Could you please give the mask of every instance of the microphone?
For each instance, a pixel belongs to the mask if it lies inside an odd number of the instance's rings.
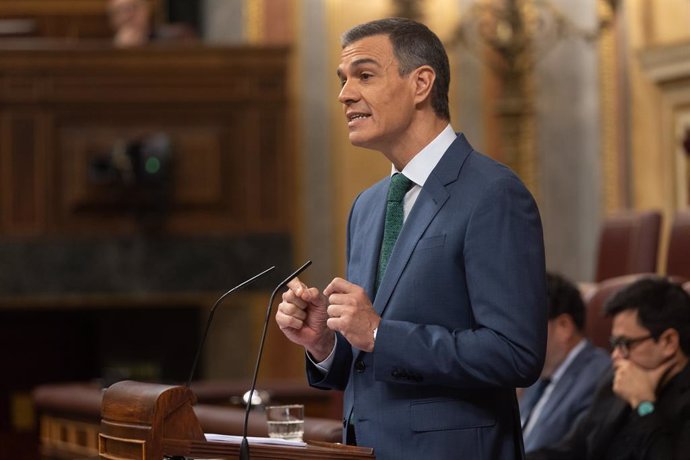
[[[252,400],[255,389],[257,377],[266,337],[267,330],[271,313],[273,301],[278,291],[283,287],[291,280],[296,277],[311,265],[312,261],[308,259],[302,266],[292,273],[276,286],[271,295],[268,304],[262,333],[260,341],[260,345],[255,366],[251,387],[249,391],[248,402],[246,408],[244,420],[243,437],[240,448],[240,460],[249,460],[250,458],[248,439],[247,438],[249,414],[252,406]]]
[[[194,376],[200,355],[205,341],[210,328],[215,311],[220,304],[228,295],[241,288],[267,273],[273,270],[276,266],[272,266],[267,269],[255,275],[229,290],[219,297],[213,306],[210,312],[206,325],[204,333],[199,343],[188,380],[185,387],[189,387]]]

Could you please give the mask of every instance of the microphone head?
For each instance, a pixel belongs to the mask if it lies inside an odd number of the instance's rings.
[[[270,395],[268,391],[262,390],[254,390],[251,403],[251,406],[265,406],[270,403]],[[242,397],[242,401],[245,406],[249,403],[249,395],[251,390],[246,391]]]

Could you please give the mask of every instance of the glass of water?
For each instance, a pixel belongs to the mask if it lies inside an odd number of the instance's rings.
[[[294,404],[290,405],[281,405],[269,406],[265,407],[269,437],[275,438],[279,438],[287,440],[302,441],[304,430],[304,406],[301,404]]]

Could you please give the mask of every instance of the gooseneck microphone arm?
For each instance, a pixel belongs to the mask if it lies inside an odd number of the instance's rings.
[[[185,387],[189,387],[195,373],[200,355],[212,322],[214,314],[217,308],[228,295],[250,283],[258,278],[275,269],[275,266],[272,266],[267,269],[255,275],[229,290],[219,297],[211,309],[205,328],[203,335],[199,343],[188,380]]]
[[[245,413],[243,432],[243,436],[240,448],[240,460],[250,460],[249,446],[247,438],[248,428],[248,419],[252,404],[253,394],[255,389],[259,368],[264,346],[273,303],[275,297],[278,291],[285,286],[288,282],[302,273],[305,269],[311,265],[312,261],[308,259],[302,266],[292,273],[276,286],[271,295],[268,304],[258,353],[252,381]]]

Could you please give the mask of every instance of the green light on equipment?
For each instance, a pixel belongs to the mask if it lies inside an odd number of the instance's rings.
[[[160,171],[161,167],[161,163],[159,159],[156,157],[150,157],[146,159],[145,164],[145,171],[149,174],[156,174]]]

